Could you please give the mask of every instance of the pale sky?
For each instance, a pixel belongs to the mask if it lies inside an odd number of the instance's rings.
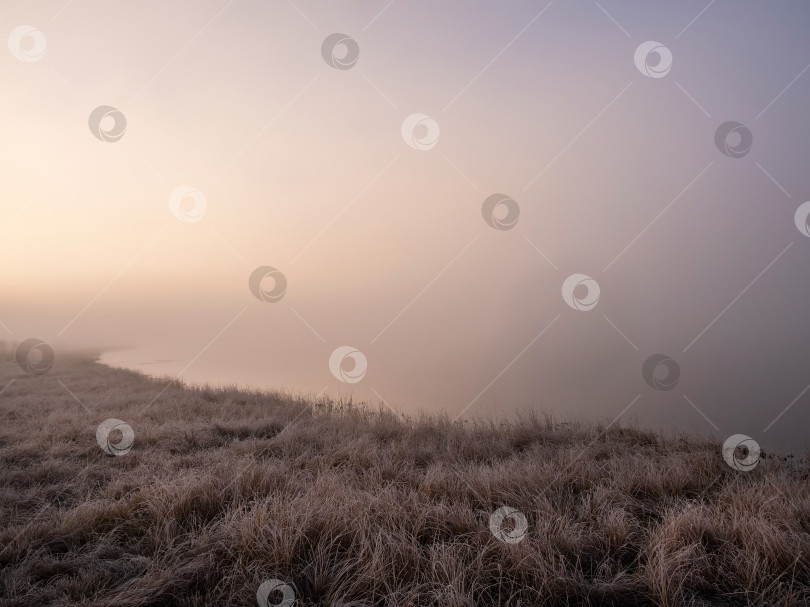
[[[795,225],[795,210],[810,197],[808,162],[810,79],[809,9],[798,2],[712,2],[336,2],[220,0],[136,3],[62,1],[2,3],[0,27],[11,43],[0,57],[0,233],[1,317],[6,339],[42,338],[58,351],[73,345],[132,346],[109,357],[147,372],[178,373],[190,381],[230,382],[386,402],[404,411],[444,409],[451,417],[502,414],[529,408],[611,421],[631,403],[622,420],[636,416],[643,424],[726,436],[740,432],[775,447],[805,445],[810,411],[810,380],[807,312],[810,241]],[[287,293],[276,303],[260,302],[248,288],[248,276],[259,266],[277,267],[287,279]],[[342,345],[362,351],[369,367],[361,382],[344,384],[329,371],[329,356]],[[564,279],[579,272],[596,280],[601,295],[593,310],[573,310],[561,296]],[[641,377],[643,360],[661,352],[680,366],[680,379],[672,391],[654,390]],[[492,194],[509,195],[520,208],[518,223],[510,230],[495,230],[482,217],[482,204]],[[431,150],[409,148],[401,133],[403,121],[417,112],[433,118],[440,134]],[[728,120],[740,123],[753,137],[752,149],[738,158],[723,155],[715,143],[715,131]],[[118,142],[95,138],[87,121],[95,108],[106,105],[121,111],[127,128]],[[321,56],[324,39],[339,32],[355,40],[360,56],[350,69],[335,69]],[[198,222],[183,222],[170,211],[169,197],[181,185],[199,190],[207,205]],[[669,72],[650,78],[633,61],[638,46],[655,40],[673,56]],[[41,32],[17,40],[22,25]]]

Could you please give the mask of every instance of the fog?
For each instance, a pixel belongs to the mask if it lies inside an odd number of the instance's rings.
[[[0,25],[9,38],[21,24],[37,28],[48,42],[40,54],[31,36],[0,59],[0,167],[0,268],[3,290],[0,319],[4,339],[41,338],[58,353],[79,345],[106,349],[105,361],[160,375],[178,375],[189,381],[276,388],[380,403],[404,412],[443,411],[455,419],[530,411],[726,437],[739,432],[780,451],[805,447],[810,416],[809,229],[795,215],[810,195],[808,160],[810,78],[809,10],[799,3],[676,3],[308,2],[210,1],[117,5],[94,0],[61,1],[0,7]],[[263,265],[277,269],[287,281],[279,301],[261,301],[248,285],[252,272]],[[368,369],[347,383],[330,370],[330,355],[344,345],[361,352]],[[643,362],[658,353],[677,362],[677,382],[662,391],[642,375]],[[633,61],[638,47],[653,40],[672,54],[672,67]],[[562,285],[573,274],[584,274],[598,285],[599,297],[592,309],[573,309],[595,294],[582,285],[565,299]],[[353,65],[350,47],[338,46],[331,64],[321,47],[334,32],[354,39],[360,54]],[[502,204],[487,218],[481,208],[494,193],[514,199],[519,217]],[[93,130],[92,110],[107,105],[124,115],[126,127],[110,115]],[[429,116],[413,132],[408,142],[402,126],[413,113]],[[193,197],[171,196],[182,185],[201,192],[196,205]]]

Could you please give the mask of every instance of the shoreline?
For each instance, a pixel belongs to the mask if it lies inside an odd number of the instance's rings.
[[[82,360],[114,371],[131,373],[151,383],[180,385],[189,390],[210,390],[224,392],[242,392],[253,395],[262,395],[271,398],[281,395],[305,402],[337,404],[342,407],[347,406],[370,412],[385,411],[392,412],[406,421],[415,422],[422,420],[446,420],[453,414],[448,410],[432,411],[420,410],[409,412],[393,409],[383,401],[354,400],[351,395],[316,394],[314,390],[298,390],[281,386],[255,386],[233,382],[214,382],[184,379],[170,374],[154,374],[145,369],[105,360],[105,356],[112,352],[135,350],[134,346],[115,346],[107,348],[74,348],[62,350],[56,359],[57,365],[62,361]],[[466,418],[452,422],[461,425],[489,424],[508,425],[520,424],[523,419],[543,418],[558,426],[569,425],[603,427],[618,423],[620,427],[630,428],[634,431],[661,437],[668,440],[683,440],[721,445],[724,437],[715,431],[696,431],[685,428],[656,426],[642,423],[638,418],[612,419],[608,415],[587,417],[566,415],[547,410],[540,410],[527,407],[524,409]],[[782,450],[768,446],[767,455],[792,459],[799,463],[810,460],[810,444],[798,448]],[[13,359],[8,353],[9,343],[0,341],[0,345],[6,352],[6,360]],[[139,366],[145,366],[151,363],[144,363]]]
[[[338,402],[345,402],[343,397],[336,398],[328,393],[319,397],[314,390],[297,390],[281,386],[275,387],[253,386],[236,382],[215,382],[197,381],[174,377],[169,374],[151,374],[147,370],[103,360],[104,351],[93,361],[111,369],[128,371],[156,381],[176,381],[190,389],[203,389],[237,391],[270,395],[277,393],[292,395],[297,398]],[[508,424],[519,423],[521,418],[534,417],[553,419],[555,424],[564,425],[576,424],[609,425],[612,421],[609,415],[597,416],[586,419],[581,417],[565,416],[549,411],[526,407],[525,409],[461,419],[453,422],[461,424],[481,422],[485,423]],[[701,433],[675,428],[667,429],[641,425],[638,421],[632,419],[626,426],[641,432],[663,436],[671,439],[684,438],[702,442],[716,442],[720,440],[719,435],[709,431]],[[418,410],[414,412],[407,412],[394,409],[394,413],[406,420],[412,421],[434,418],[441,419],[452,415],[451,411],[443,410],[436,411]],[[381,399],[376,403],[364,400],[353,400],[350,396],[348,400],[351,406],[370,411],[384,411],[387,407]],[[133,363],[145,366],[153,363]]]

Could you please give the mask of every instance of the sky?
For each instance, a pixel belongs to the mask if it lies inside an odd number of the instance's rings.
[[[741,433],[782,451],[807,446],[810,415],[809,237],[799,209],[810,197],[808,159],[810,80],[809,8],[794,2],[530,2],[428,1],[338,2],[221,0],[125,3],[49,1],[0,4],[0,26],[9,46],[0,56],[0,278],[0,327],[6,340],[43,339],[58,353],[79,345],[106,348],[108,362],[194,381],[272,388],[380,403],[402,412],[441,411],[456,419],[534,411],[725,437]],[[250,276],[260,267],[276,269],[287,283],[276,299],[272,275],[251,290]]]

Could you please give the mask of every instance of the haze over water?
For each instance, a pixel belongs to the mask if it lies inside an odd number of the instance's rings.
[[[1,326],[6,339],[42,338],[58,351],[73,346],[130,346],[107,353],[103,360],[161,375],[178,373],[191,382],[232,383],[386,402],[405,412],[445,410],[452,417],[506,415],[518,410],[549,410],[562,417],[639,420],[640,425],[726,436],[745,433],[769,448],[788,450],[808,445],[810,330],[807,320],[810,240],[796,223],[797,208],[810,198],[808,163],[810,76],[809,8],[798,3],[710,3],[422,2],[268,3],[256,1],[144,2],[128,7],[90,0],[66,4],[61,1],[0,7],[0,25],[7,37],[23,23],[42,31],[48,46],[39,60],[23,62],[8,51],[0,61],[0,150]],[[358,383],[342,383],[329,369],[330,354],[348,344],[366,355],[368,370]],[[247,282],[258,266],[273,266],[287,278],[287,292],[275,304],[257,300]],[[91,111],[105,104],[123,113],[127,129],[119,141],[101,142],[87,127]],[[562,297],[564,280],[581,272],[599,284],[599,301],[588,311],[572,309]],[[656,390],[642,376],[643,362],[659,352],[677,362],[680,375],[672,390]],[[494,229],[482,215],[484,200],[500,192],[517,201],[520,217],[511,229]],[[334,69],[322,55],[322,44],[334,32],[356,40],[360,58],[348,69]],[[661,78],[643,74],[633,57],[645,41],[657,41],[672,54],[672,66]],[[403,121],[420,112],[439,125],[438,141],[428,149],[413,149],[402,135]],[[195,187],[207,201],[199,221],[183,222],[172,213],[168,199],[179,186]],[[733,158],[745,132],[729,134],[730,156],[716,144],[716,130],[729,120],[740,123],[754,138],[749,150]],[[424,125],[413,133],[417,140],[431,134]]]

